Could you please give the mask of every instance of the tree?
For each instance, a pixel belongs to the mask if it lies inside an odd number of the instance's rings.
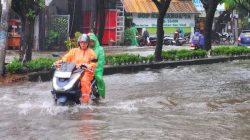
[[[20,59],[24,61],[28,61],[32,59],[33,38],[34,34],[34,26],[35,18],[39,13],[41,10],[41,9],[45,7],[45,0],[13,0],[12,5],[12,9],[20,16],[22,24],[22,41],[20,49],[21,55],[20,54]]]
[[[0,34],[0,75],[3,75],[4,73],[5,56],[6,47],[7,43],[7,37],[8,23],[9,15],[9,11],[11,4],[12,1],[10,0],[1,0],[1,3],[4,5],[1,5],[1,17]]]
[[[97,5],[97,14],[96,19],[97,17],[96,21],[99,21],[100,26],[99,24],[98,36],[98,39],[101,45],[102,43],[102,39],[104,34],[105,20],[105,0],[97,0],[96,5],[97,3],[96,7]],[[98,25],[96,23],[96,29],[98,29]]]
[[[166,14],[167,10],[169,7],[171,0],[152,0],[156,6],[159,12],[157,20],[157,44],[155,50],[155,60],[157,61],[161,61],[162,59],[161,55],[162,51],[163,40],[164,34],[163,26],[165,14]]]
[[[83,21],[82,18],[82,4],[83,0],[68,0],[68,5],[71,19],[70,17],[70,26],[71,24],[70,31],[70,36],[73,37],[75,33],[76,32],[78,32],[83,30],[81,28],[83,23],[81,22]]]
[[[215,24],[215,28],[213,32],[214,34],[217,32],[221,32],[223,28],[224,29],[226,25],[227,24],[223,24],[228,22],[232,20],[231,19],[230,15],[232,11],[232,9],[229,9],[224,11],[219,15],[217,22]],[[213,36],[215,37],[216,35]]]
[[[245,28],[249,28],[250,26],[249,21],[248,23],[248,19],[250,15],[250,0],[225,0],[226,8],[229,9],[237,9],[237,11],[240,11],[238,12],[242,14],[240,15],[245,15],[245,17],[243,17],[243,21],[242,25],[244,29],[245,26]]]
[[[248,13],[250,14],[250,0],[233,0],[233,1],[239,8],[244,10]]]
[[[205,26],[204,32],[205,40],[205,48],[206,50],[210,50],[211,48],[211,42],[212,32],[212,28],[215,12],[218,5],[222,0],[201,0],[202,3],[206,13]]]

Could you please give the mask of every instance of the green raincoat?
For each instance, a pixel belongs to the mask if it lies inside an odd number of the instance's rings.
[[[137,28],[133,26],[133,27],[130,28],[130,29],[132,33],[132,35],[131,39],[132,37],[131,41],[131,45],[134,46],[139,46],[137,40],[136,36],[138,33],[137,29],[135,29]]]
[[[91,32],[89,36],[90,38],[90,39],[95,41],[95,45],[94,48],[91,48],[95,51],[98,61],[97,66],[95,72],[95,78],[97,81],[97,83],[99,94],[101,97],[105,97],[105,83],[103,79],[103,75],[105,60],[105,56],[104,49],[101,47],[97,37],[92,33]]]

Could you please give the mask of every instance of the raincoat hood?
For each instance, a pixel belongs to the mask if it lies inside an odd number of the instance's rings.
[[[90,40],[94,40],[95,44],[94,48],[92,49],[97,50],[100,48],[100,44],[98,39],[94,33],[89,33]]]

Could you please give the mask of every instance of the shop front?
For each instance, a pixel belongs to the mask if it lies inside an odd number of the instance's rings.
[[[189,34],[194,32],[195,22],[195,15],[199,14],[198,12],[191,1],[190,1],[173,0],[171,3],[164,19],[164,24],[163,24],[165,35],[173,36],[174,33],[177,29],[182,31],[183,35],[184,34],[188,33]],[[132,16],[132,22],[136,24],[135,25],[137,28],[139,32],[144,28],[149,32],[150,36],[156,36],[157,24],[157,16],[158,10],[154,3],[150,0],[151,1],[145,0],[124,0],[125,11],[131,14]]]
[[[177,14],[171,13],[173,14],[166,14],[165,18],[164,19],[164,25],[163,23],[165,35],[173,35],[176,30],[178,29],[184,32],[185,33],[191,33],[191,32],[193,29],[195,24],[194,15],[188,14],[181,14],[175,13]],[[150,35],[154,35],[156,34],[157,24],[157,14],[139,14],[135,13],[137,14],[133,14],[133,21],[136,25],[136,26],[139,30],[145,27],[150,34]]]

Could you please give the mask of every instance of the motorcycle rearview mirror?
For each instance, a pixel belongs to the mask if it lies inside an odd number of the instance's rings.
[[[57,53],[52,53],[52,56],[55,57],[59,57],[61,56]]]

